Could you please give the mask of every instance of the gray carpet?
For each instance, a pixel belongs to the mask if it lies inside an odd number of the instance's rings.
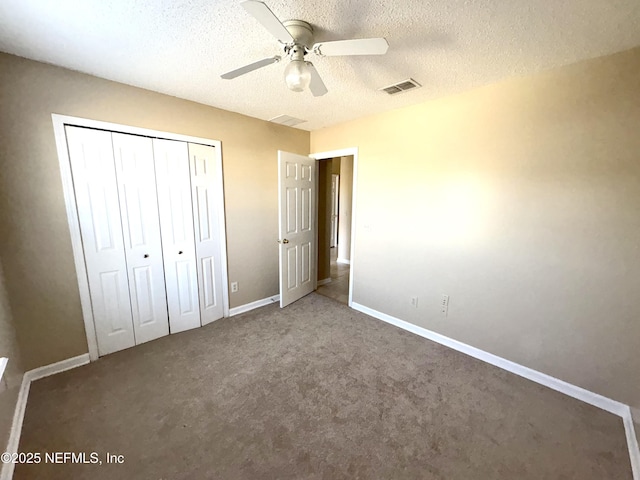
[[[79,465],[17,465],[15,479],[411,479],[581,479],[632,479],[622,420],[610,414],[359,313],[331,299],[312,294],[282,311],[275,304],[199,329],[163,338],[104,358],[95,363],[32,383],[19,450],[39,452],[67,451],[123,454],[125,464]]]

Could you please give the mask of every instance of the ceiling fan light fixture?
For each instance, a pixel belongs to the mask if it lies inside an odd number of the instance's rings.
[[[311,71],[305,60],[291,60],[285,69],[285,81],[289,89],[296,92],[301,92],[305,90],[309,87],[311,80]]]
[[[243,0],[240,5],[252,16],[272,35],[277,39],[290,61],[285,70],[285,82],[290,90],[300,92],[309,89],[313,97],[319,97],[328,93],[328,89],[313,64],[305,61],[305,56],[310,53],[323,57],[361,55],[381,55],[386,53],[389,47],[388,42],[383,38],[371,38],[331,41],[315,44],[313,27],[307,22],[297,19],[293,19],[282,22],[269,8],[264,2],[257,0]],[[279,55],[254,62],[221,75],[221,79],[232,79],[277,62],[281,59]]]

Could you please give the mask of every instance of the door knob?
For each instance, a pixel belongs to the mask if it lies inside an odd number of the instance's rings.
[[[278,240],[278,243],[287,244],[289,243],[289,240],[285,238],[286,239],[281,240],[283,241]]]
[[[149,256],[149,254],[144,254],[144,258],[148,258]]]
[[[183,251],[179,251],[178,254],[183,254]]]

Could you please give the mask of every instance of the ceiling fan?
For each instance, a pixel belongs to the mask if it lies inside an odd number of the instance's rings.
[[[289,89],[300,92],[308,88],[314,96],[321,96],[329,92],[312,63],[304,59],[309,52],[321,56],[374,55],[386,54],[389,46],[385,38],[359,39],[313,43],[313,30],[310,24],[301,20],[289,20],[282,22],[277,18],[264,2],[252,0],[248,0],[241,3],[242,7],[255,18],[279,41],[283,48],[285,56],[289,58],[289,62],[285,69],[285,81]],[[221,79],[232,79],[255,70],[280,61],[282,56],[273,56],[244,66],[221,75]]]

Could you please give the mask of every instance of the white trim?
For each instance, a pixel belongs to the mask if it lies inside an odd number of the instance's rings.
[[[226,221],[224,205],[224,194],[221,141],[148,129],[125,125],[57,114],[53,113],[52,118],[53,126],[56,143],[72,247],[73,252],[85,328],[90,360],[94,361],[98,359],[98,347],[86,269],[71,169],[66,140],[65,125],[69,125],[113,131],[122,133],[202,144],[214,147],[216,152],[216,168],[219,180],[216,186],[220,196],[218,200],[218,216],[219,222],[222,278],[223,316],[229,316],[228,270],[227,261],[226,228]]]
[[[356,303],[351,307],[373,317],[486,362],[573,397],[622,417],[624,425],[634,480],[640,480],[640,450],[636,436],[630,407],[615,401],[542,373],[515,363],[468,345]],[[14,453],[18,451],[19,443],[30,386],[32,381],[85,365],[91,361],[88,353],[28,371],[24,374],[15,408],[9,440],[5,452]],[[279,301],[279,294],[231,309],[230,317]],[[15,467],[14,463],[4,463],[0,475],[0,480],[11,480]]]
[[[622,417],[628,409],[627,405],[587,390],[551,376],[516,363],[424,328],[377,311],[360,304],[354,303],[353,308],[361,312],[438,343],[530,380],[595,406]]]
[[[337,258],[336,262],[341,264],[345,264],[350,265],[350,260],[339,258]]]
[[[315,190],[315,211],[313,215],[313,226],[315,234],[315,253],[313,256],[313,262],[315,274],[313,276],[313,292],[321,285],[317,279],[318,275],[319,237],[318,221],[319,203],[319,161],[316,159],[314,166]],[[280,177],[278,180],[278,188],[280,188]],[[282,214],[279,207],[279,216]],[[278,169],[280,170],[280,165],[278,165]],[[279,196],[279,203],[280,201],[280,194]]]
[[[350,147],[348,148],[309,154],[309,156],[318,160],[333,158],[345,156],[356,155],[358,151],[358,147]]]
[[[220,149],[221,141],[206,138],[179,134],[127,125],[101,121],[79,117],[57,114],[53,113],[52,116],[54,123],[66,124],[80,126],[90,128],[105,130],[157,138],[175,140],[190,143],[197,143],[216,147]]]
[[[24,373],[15,408],[8,442],[5,451],[11,453],[17,453],[18,451],[21,433],[31,382],[42,378],[69,370],[90,363],[91,359],[89,353],[74,357],[52,364],[37,368]],[[15,467],[15,463],[4,463],[0,475],[0,480],[11,480]]]
[[[279,302],[280,298],[280,294],[276,295],[259,300],[246,304],[236,307],[230,309],[229,314],[230,317],[246,312],[253,310],[266,305]]]
[[[628,406],[623,416],[622,414],[624,424],[630,458],[634,480],[640,480],[640,448],[638,444],[638,439],[635,431],[631,408]]]
[[[226,234],[226,221],[223,170],[222,161],[222,154],[221,141],[213,141],[216,154],[216,168],[218,175],[218,180],[215,187],[218,193],[218,224],[220,238],[222,287],[223,317],[230,317],[230,312],[229,305],[228,264]]]
[[[25,373],[25,377],[30,381],[34,381],[40,379],[72,369],[88,364],[90,360],[89,354],[87,353],[51,364],[31,370]]]
[[[351,147],[342,149],[310,154],[311,157],[317,160],[347,156],[353,156],[352,201],[351,238],[350,253],[350,265],[348,305],[353,308],[354,263],[355,256],[356,222],[357,187],[358,169],[358,162],[359,152],[358,147]]]
[[[84,256],[78,215],[73,186],[73,182],[64,126],[66,117],[53,114],[52,118],[61,175],[62,183],[73,253],[82,311],[90,358],[93,362],[98,359],[98,351],[96,334],[87,276],[87,270]]]
[[[320,286],[331,283],[332,281],[331,277],[327,278],[317,281],[317,286]]]
[[[524,366],[429,330],[354,302],[352,308],[373,317],[430,340],[480,360],[572,397],[621,417],[623,420],[634,480],[640,480],[640,453],[631,414],[631,410],[629,406],[617,401]]]
[[[8,362],[8,357],[0,357],[0,381],[1,381],[4,375]]]
[[[19,446],[20,437],[25,413],[27,400],[31,382],[25,373],[21,384],[15,408],[8,442],[5,451],[11,453],[17,453]],[[0,475],[0,480],[12,480],[15,466],[14,463],[3,463]]]

